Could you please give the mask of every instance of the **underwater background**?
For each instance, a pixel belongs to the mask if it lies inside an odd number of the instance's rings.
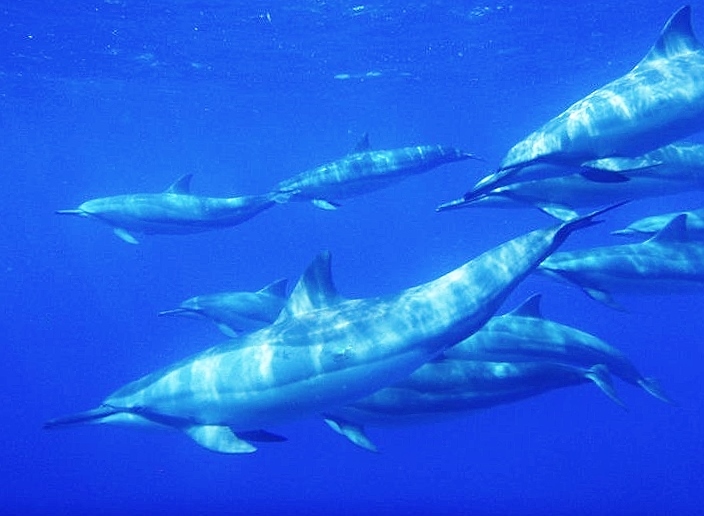
[[[123,384],[224,340],[215,327],[205,322],[156,317],[192,295],[229,290],[256,290],[283,276],[294,282],[319,250],[330,249],[337,287],[348,298],[393,293],[439,276],[500,243],[555,221],[536,210],[475,208],[435,214],[435,205],[460,196],[497,164],[512,145],[579,98],[631,69],[647,52],[679,0],[471,2],[227,1],[0,1],[0,156],[1,160],[0,289],[2,296],[0,382],[0,512],[57,514],[98,513],[288,513],[647,514],[698,513],[704,496],[703,294],[619,297],[627,312],[613,311],[587,298],[578,289],[530,276],[509,298],[499,312],[509,311],[531,294],[542,291],[545,316],[593,333],[626,353],[645,376],[655,376],[678,406],[668,405],[621,381],[615,386],[629,408],[625,412],[590,384],[558,390],[529,400],[413,426],[368,429],[382,453],[373,455],[350,444],[314,416],[270,430],[288,437],[287,443],[263,445],[254,455],[228,456],[206,451],[178,432],[147,431],[102,425],[46,433],[41,426],[49,418],[91,408]],[[183,174],[194,173],[192,192],[212,197],[264,193],[278,181],[346,154],[366,131],[375,150],[433,143],[451,145],[486,159],[447,165],[382,191],[347,200],[333,213],[300,202],[276,207],[235,228],[184,236],[143,236],[135,247],[118,240],[106,225],[52,214],[92,198],[124,193],[159,192]],[[603,217],[607,222],[574,235],[562,249],[624,243],[608,233],[646,215],[703,207],[701,191],[683,195],[635,202]],[[704,3],[693,3],[694,32],[704,38]]]

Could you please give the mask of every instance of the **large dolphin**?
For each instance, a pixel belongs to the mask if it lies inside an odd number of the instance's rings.
[[[475,185],[473,194],[478,195],[514,180],[519,176],[533,174],[531,167],[593,166],[593,161],[608,157],[630,158],[639,156],[685,137],[704,128],[704,48],[693,34],[691,23],[691,7],[685,6],[674,13],[663,29],[658,40],[648,53],[630,72],[586,96],[511,148],[503,160],[497,172],[486,177]]]
[[[154,424],[180,429],[205,448],[224,453],[254,452],[255,447],[244,439],[243,432],[252,432],[305,415],[318,414],[330,408],[347,404],[401,379],[448,347],[457,343],[479,329],[493,314],[506,297],[543,259],[554,251],[572,231],[595,224],[592,219],[601,211],[552,228],[537,230],[500,245],[441,277],[392,295],[352,300],[342,299],[329,280],[329,256],[323,253],[313,263],[299,281],[280,316],[274,324],[212,348],[131,383],[109,396],[98,408],[47,422],[48,428],[84,423]]]
[[[575,208],[585,208],[624,201],[678,194],[691,191],[704,190],[704,145],[691,143],[675,143],[630,160],[632,169],[621,168],[620,173],[629,180],[621,182],[596,182],[589,179],[580,171],[561,176],[519,181],[497,187],[477,196],[470,191],[463,197],[438,206],[437,211],[442,211],[467,207],[490,207],[511,208],[532,206],[563,220],[576,216]],[[605,166],[625,161],[618,158],[606,158],[599,161]],[[658,163],[653,166],[646,166],[650,163]]]
[[[557,253],[541,264],[538,271],[549,276],[577,285],[589,296],[611,307],[621,309],[620,305],[612,298],[611,292],[625,292],[645,294],[654,294],[704,291],[704,240],[690,237],[686,228],[686,214],[681,214],[674,218],[669,224],[647,241],[641,243],[611,246]]]
[[[154,194],[132,194],[93,199],[85,202],[76,209],[70,210],[60,210],[55,213],[62,214],[75,215],[101,221],[113,227],[114,233],[124,241],[133,244],[139,243],[132,233],[157,234],[189,234],[238,225],[276,204],[269,196],[245,196],[229,198],[218,198],[195,196],[190,193],[190,182],[193,174],[187,174],[178,179],[165,192]]]
[[[474,155],[463,152],[455,148],[436,145],[409,147],[390,150],[370,150],[366,134],[353,152],[341,159],[311,169],[279,183],[271,194],[276,201],[282,203],[290,201],[311,201],[319,208],[331,210],[335,209],[340,205],[337,201],[385,188],[410,176],[423,173],[444,164],[470,159],[477,159]]]
[[[256,330],[273,323],[277,319],[287,300],[286,291],[287,280],[281,279],[270,284],[256,292],[226,292],[196,296],[183,301],[178,308],[162,311],[158,316],[180,316],[200,318],[212,320],[227,337],[236,337],[238,333]]]
[[[686,215],[686,226],[687,234],[691,237],[704,238],[704,208],[695,210],[682,212],[676,212],[646,217],[638,220],[632,223],[622,230],[617,230],[612,232],[613,235],[628,236],[637,236],[644,235],[651,236],[660,231],[674,219],[681,215]]]
[[[555,389],[592,381],[615,402],[622,405],[611,384],[610,373],[664,401],[671,402],[655,380],[643,377],[626,355],[595,336],[569,326],[544,318],[540,309],[540,295],[534,295],[509,314],[491,318],[482,329],[415,371],[407,378],[370,396],[325,414],[325,420],[333,429],[360,446],[372,450],[376,449],[364,432],[364,424],[387,425],[413,422],[441,415],[480,409],[517,401]]]

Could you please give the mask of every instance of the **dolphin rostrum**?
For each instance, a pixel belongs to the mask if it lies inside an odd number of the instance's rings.
[[[496,173],[489,175],[476,184],[472,193],[478,195],[516,180],[521,176],[545,173],[545,170],[531,171],[532,167],[586,166],[586,176],[597,180],[614,181],[625,180],[616,174],[600,173],[601,167],[593,161],[608,157],[631,158],[639,156],[685,137],[704,128],[704,48],[694,35],[691,25],[691,8],[685,5],[672,15],[651,50],[630,72],[586,96],[510,149]]]
[[[238,225],[276,204],[269,196],[245,196],[229,198],[218,198],[195,196],[190,193],[190,182],[193,174],[187,174],[178,179],[164,193],[150,194],[132,194],[93,199],[85,202],[76,209],[70,210],[58,210],[57,214],[75,215],[101,221],[113,227],[116,235],[127,243],[138,244],[132,232],[148,234],[189,234]]]
[[[509,314],[492,317],[482,329],[416,370],[407,378],[360,400],[324,414],[325,420],[333,429],[361,447],[374,451],[376,449],[364,432],[364,424],[387,425],[409,423],[438,416],[486,408],[517,401],[552,390],[591,381],[616,403],[623,406],[611,383],[610,373],[641,388],[662,401],[671,402],[655,380],[643,377],[624,354],[596,337],[580,330],[544,318],[540,309],[540,295],[534,295]]]
[[[281,279],[270,284],[256,292],[226,292],[196,296],[183,301],[177,308],[160,312],[158,316],[180,316],[202,318],[212,320],[222,332],[229,337],[236,337],[238,333],[259,329],[273,323],[278,317],[286,302],[286,288],[287,280]]]
[[[622,292],[646,294],[654,294],[701,291],[704,286],[704,240],[691,237],[686,230],[686,214],[680,214],[650,239],[642,243],[619,245],[557,253],[544,261],[538,268],[538,272],[573,284],[581,288],[587,295],[613,308],[623,309],[612,297],[611,292]]]
[[[537,230],[502,244],[443,276],[393,295],[349,300],[342,299],[329,281],[329,255],[321,254],[301,277],[281,315],[272,325],[217,346],[128,384],[111,395],[97,409],[49,421],[45,426],[51,428],[81,423],[99,423],[152,424],[180,429],[205,448],[224,453],[246,453],[257,449],[246,439],[251,431],[260,440],[264,428],[306,415],[318,414],[361,398],[407,376],[418,367],[479,329],[494,313],[509,293],[574,230],[596,224],[592,219],[602,211],[551,228]]]
[[[340,206],[337,201],[385,188],[410,176],[423,173],[444,164],[470,159],[478,159],[472,154],[465,153],[455,148],[436,145],[409,147],[390,150],[371,151],[366,133],[352,153],[341,159],[311,169],[279,183],[271,194],[276,201],[282,203],[290,201],[311,201],[319,208],[333,210]]]

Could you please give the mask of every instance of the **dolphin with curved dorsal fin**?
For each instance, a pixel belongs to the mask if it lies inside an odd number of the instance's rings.
[[[439,278],[404,290],[397,294],[361,299],[343,299],[328,279],[329,255],[325,253],[316,259],[302,276],[277,320],[272,325],[217,346],[132,382],[106,398],[97,409],[48,421],[45,428],[56,428],[84,423],[105,423],[164,426],[181,430],[199,444],[211,450],[224,453],[246,453],[256,450],[242,432],[257,432],[268,427],[350,403],[405,377],[423,364],[476,331],[493,315],[503,301],[524,278],[574,231],[597,223],[592,219],[606,210],[599,211],[551,228],[534,231],[500,245]]]
[[[680,215],[686,215],[686,230],[688,235],[697,238],[704,237],[704,208],[683,212],[676,212],[646,217],[638,220],[630,224],[625,228],[621,230],[612,231],[612,235],[627,236],[641,236],[639,235],[651,236],[659,232],[673,220]]]
[[[57,214],[78,216],[97,220],[112,226],[115,234],[124,241],[131,244],[139,243],[132,233],[155,234],[191,234],[221,228],[235,226],[274,206],[275,202],[268,195],[221,198],[195,196],[190,193],[191,173],[181,177],[162,193],[152,194],[128,194],[94,199],[85,202],[76,209],[55,211]]]
[[[584,175],[597,181],[616,182],[628,179],[618,174],[618,170],[657,166],[657,161],[638,163],[632,159],[704,129],[704,48],[694,35],[691,24],[691,7],[685,6],[674,13],[664,27],[659,38],[648,53],[630,72],[586,96],[511,148],[502,161],[498,171],[485,177],[477,183],[469,195],[476,197],[496,188],[516,181],[561,174],[560,169],[566,167],[564,174],[571,173],[570,167],[583,167]],[[603,158],[620,158],[622,163],[603,166],[598,162]]]

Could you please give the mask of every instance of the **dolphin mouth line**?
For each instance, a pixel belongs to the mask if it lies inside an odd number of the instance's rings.
[[[157,315],[161,317],[164,316],[179,316],[181,315],[197,317],[202,317],[202,314],[197,310],[189,308],[180,307],[178,308],[161,311]]]
[[[55,214],[64,215],[71,215],[80,216],[84,217],[89,215],[88,214],[82,210],[78,209],[67,209],[65,210],[57,210],[56,209]]]

